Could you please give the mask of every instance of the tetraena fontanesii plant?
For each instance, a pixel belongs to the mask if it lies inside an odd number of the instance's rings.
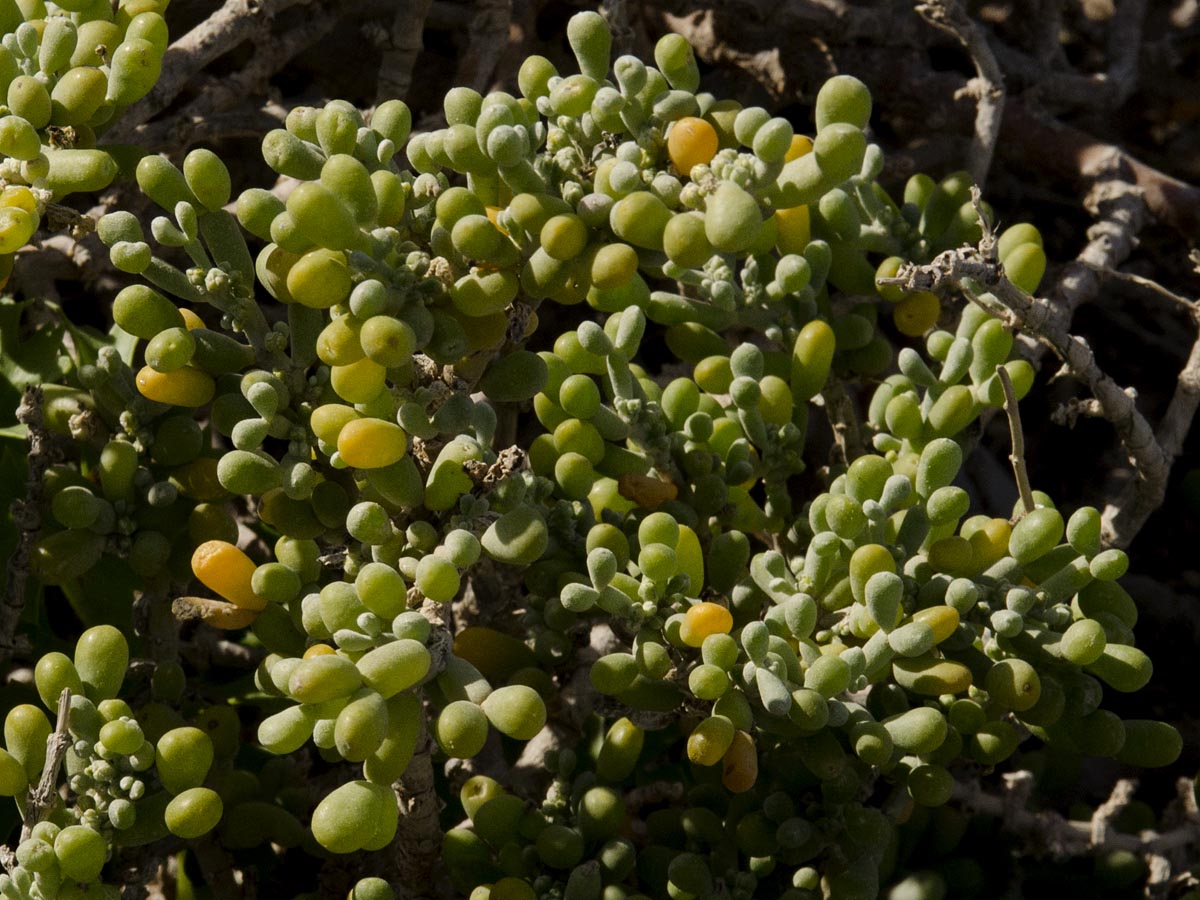
[[[78,596],[82,581],[118,569],[137,579],[140,613],[132,648],[150,658],[150,680],[125,689],[131,636],[107,623],[87,629],[73,651],[43,654],[33,676],[42,705],[65,722],[62,787],[45,750],[56,721],[35,703],[13,706],[5,719],[0,788],[30,814],[0,892],[6,898],[118,897],[105,862],[125,848],[208,835],[226,849],[366,855],[407,839],[397,798],[427,775],[465,818],[441,837],[440,857],[458,896],[475,899],[870,898],[904,874],[897,823],[952,800],[957,773],[1002,765],[1027,737],[1149,767],[1173,762],[1181,743],[1171,726],[1107,712],[1104,691],[1135,692],[1150,678],[1150,659],[1132,643],[1137,608],[1119,584],[1127,556],[1103,547],[1096,509],[1061,513],[1044,493],[1006,519],[975,515],[956,479],[975,421],[1031,390],[1034,368],[1014,354],[1011,330],[983,309],[889,283],[904,264],[982,240],[1014,284],[1033,293],[1046,265],[1037,229],[1017,223],[994,240],[968,177],[912,177],[897,201],[877,183],[884,157],[866,135],[872,97],[855,77],[835,76],[817,94],[814,138],[767,112],[701,93],[693,49],[677,34],[659,40],[653,67],[629,55],[610,62],[610,35],[600,15],[581,13],[567,27],[580,72],[563,75],[538,55],[520,66],[520,96],[455,89],[445,97],[446,128],[413,136],[409,108],[392,99],[366,118],[348,102],[295,110],[262,141],[265,162],[295,183],[289,193],[252,187],[233,200],[229,170],[211,150],[136,162],[136,184],[163,212],[145,229],[130,211],[103,216],[97,230],[127,282],[113,303],[114,339],[41,390],[42,429],[70,451],[41,474],[43,528],[31,560],[35,580]],[[167,38],[158,0],[13,3],[0,3],[8,115],[0,120],[0,249],[8,263],[58,196],[108,185],[120,165],[97,141],[121,110],[153,87]],[[813,496],[801,489],[809,411],[820,402],[837,424],[848,384],[872,383],[868,450],[849,437]],[[216,628],[262,656],[252,683],[197,691],[178,657],[180,627]],[[525,770],[518,784],[429,764],[483,754]],[[969,895],[970,868],[923,875],[909,896]],[[395,885],[368,876],[351,896],[390,898]],[[298,773],[321,770],[315,807]]]

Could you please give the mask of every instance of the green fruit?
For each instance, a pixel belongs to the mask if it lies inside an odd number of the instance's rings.
[[[919,754],[931,753],[939,747],[947,737],[948,727],[945,717],[938,710],[928,707],[916,707],[906,712],[887,718],[882,723],[896,746],[910,753]]]
[[[1059,544],[1064,534],[1065,528],[1062,516],[1057,510],[1043,507],[1027,513],[1013,528],[1009,543],[1009,552],[1018,563],[1025,564],[1032,562],[1043,556]]]
[[[79,66],[69,70],[59,78],[51,93],[51,123],[58,126],[80,126],[91,120],[105,99],[107,80],[100,69],[88,66]]]
[[[662,250],[665,230],[673,215],[658,197],[648,191],[636,191],[616,201],[610,213],[610,226],[617,237],[635,247],[651,250]]]
[[[200,786],[207,775],[214,757],[213,743],[207,733],[195,727],[183,727],[169,730],[158,741],[156,747],[156,770],[163,785],[171,794],[178,794],[191,788]]]
[[[378,751],[389,730],[389,719],[387,705],[379,693],[369,689],[361,692],[337,714],[334,727],[334,744],[339,755],[349,762],[362,762]]]
[[[183,173],[188,186],[204,208],[214,212],[221,210],[229,201],[231,194],[231,181],[228,169],[216,154],[206,149],[196,149],[188,153],[184,160]]]
[[[745,190],[730,182],[722,182],[708,202],[705,214],[705,235],[709,243],[718,251],[729,253],[737,253],[747,250],[755,241],[762,226],[762,216],[757,203]]]
[[[615,783],[622,781],[631,773],[636,765],[644,744],[645,735],[643,730],[627,718],[617,719],[609,729],[602,744],[596,763],[597,774],[605,781]]]
[[[834,122],[819,130],[814,142],[812,155],[824,176],[835,183],[841,182],[860,172],[866,148],[866,139],[860,127],[851,124]],[[869,282],[874,283],[873,266]]]
[[[84,530],[68,530],[57,532],[41,539],[36,546],[32,562],[32,570],[44,584],[66,584],[86,574],[101,558],[106,542],[103,536]]]
[[[468,700],[459,700],[451,703],[443,709],[437,718],[434,729],[438,743],[446,754],[453,758],[469,758],[478,754],[482,749],[488,735],[488,718],[481,708]]]
[[[125,38],[141,38],[146,40],[156,47],[160,54],[165,52],[169,42],[169,36],[166,22],[160,13],[155,11],[148,11],[133,15],[125,29]],[[80,41],[82,41],[82,25],[80,31]]]
[[[387,699],[420,682],[428,672],[431,664],[431,657],[424,644],[412,639],[401,639],[381,646],[365,654],[356,664],[365,684]]]
[[[543,517],[539,511],[529,506],[520,506],[506,513],[491,524],[480,539],[484,551],[494,559],[512,565],[530,565],[542,556],[549,544],[549,533]]]
[[[50,722],[40,708],[29,704],[19,704],[9,710],[4,721],[4,743],[8,753],[23,766],[27,780],[34,784],[40,776],[45,762],[47,750],[46,742],[52,731]]]
[[[504,793],[496,793],[480,804],[476,805],[470,817],[476,832],[488,842],[500,847],[511,840],[526,812],[525,803],[520,798]]]
[[[1117,762],[1142,768],[1154,768],[1163,767],[1173,764],[1181,755],[1183,746],[1182,739],[1177,729],[1170,724],[1151,720],[1124,720],[1125,738],[1124,744],[1116,755]]]
[[[323,798],[313,812],[311,826],[313,835],[321,846],[333,853],[349,853],[360,849],[377,850],[385,846],[395,834],[398,823],[398,806],[390,788],[365,781],[354,781],[342,785]]]
[[[581,861],[584,851],[584,839],[580,832],[563,825],[552,824],[542,830],[537,836],[535,844],[538,856],[543,863],[551,868],[563,870],[571,869]]]
[[[1041,684],[1037,673],[1029,663],[1020,659],[1006,659],[998,662],[988,671],[985,682],[985,686],[991,699],[1005,708],[1020,712],[1032,708],[1037,702],[1041,693]]]
[[[401,100],[392,99],[384,102],[377,106],[371,118],[371,128],[392,142],[398,148],[405,144],[412,127],[412,115],[408,106]]]
[[[375,877],[361,878],[351,890],[348,900],[395,900],[395,892],[385,879]]]
[[[961,467],[963,459],[962,449],[956,442],[943,436],[929,442],[921,453],[917,468],[915,485],[918,496],[929,497],[935,491],[950,484]]]
[[[186,790],[172,798],[165,810],[164,817],[167,827],[173,835],[186,839],[194,839],[211,831],[219,822],[223,814],[223,803],[219,794],[209,788],[195,787]]]
[[[286,208],[295,224],[296,229],[305,237],[319,246],[331,251],[348,249],[359,240],[358,226],[352,213],[336,194],[321,182],[305,182],[298,186],[288,197]]]
[[[1002,719],[986,723],[969,739],[967,748],[970,756],[982,765],[996,765],[1008,758],[1016,749],[1020,740],[1020,735],[1012,725]]]
[[[0,748],[0,796],[13,797],[23,793],[28,787],[30,780],[21,761],[6,750]]]
[[[293,753],[305,744],[311,738],[316,718],[309,708],[299,705],[286,708],[273,715],[265,717],[259,724],[257,734],[258,743],[271,753],[281,755]]]
[[[142,98],[153,88],[161,73],[162,55],[160,48],[144,38],[127,36],[112,54],[108,82],[107,100],[115,106],[126,106]]]
[[[671,261],[680,266],[687,268],[696,268],[701,266],[712,256],[714,249],[707,235],[707,217],[697,212],[686,212],[674,214],[666,224],[663,233],[663,250]]]
[[[129,659],[128,643],[121,631],[109,625],[99,625],[85,631],[77,641],[74,654],[74,664],[82,682],[87,697],[94,702],[116,697],[124,678]]]
[[[869,89],[863,82],[851,75],[837,75],[827,80],[818,92],[815,104],[815,116],[818,132],[832,123],[846,123],[860,129],[865,128],[869,122],[872,105]]]
[[[140,727],[132,719],[120,718],[106,722],[101,728],[99,735],[100,741],[108,751],[115,754],[128,755],[135,753],[140,749],[145,739]]]
[[[1090,755],[1106,757],[1114,757],[1122,750],[1127,738],[1125,724],[1117,715],[1106,710],[1098,709],[1076,719],[1067,718],[1048,730],[1052,742],[1058,739],[1059,733],[1066,736],[1068,746],[1073,743],[1077,749]]]
[[[1034,294],[1044,274],[1046,266],[1046,256],[1040,245],[1033,243],[1026,243],[1013,248],[1004,258],[1005,273],[1011,282],[1027,294]]]
[[[6,115],[0,119],[0,152],[19,160],[35,160],[42,151],[41,141],[35,128],[24,118],[18,115]]]
[[[1107,642],[1106,634],[1101,623],[1093,619],[1082,619],[1075,622],[1064,632],[1059,645],[1063,656],[1075,665],[1086,666],[1095,662],[1103,652]]]
[[[335,154],[327,159],[322,169],[320,184],[337,198],[339,202],[351,212],[358,225],[369,226],[375,222],[379,211],[376,185],[366,166],[356,158],[347,154]],[[352,233],[352,239],[358,236]]]
[[[940,765],[924,764],[916,767],[909,772],[906,783],[909,793],[918,804],[930,807],[941,807],[951,799],[954,787],[954,778],[946,768]]]
[[[507,736],[522,741],[531,740],[545,725],[547,712],[544,701],[536,691],[525,685],[510,685],[493,690],[482,703],[482,709],[493,727]]]
[[[1119,692],[1130,693],[1140,690],[1148,683],[1153,672],[1153,667],[1150,658],[1138,648],[1123,644],[1108,643],[1094,662],[1085,667],[1086,671],[1094,675]]]
[[[50,94],[40,80],[28,75],[19,75],[8,85],[7,98],[8,107],[13,114],[25,120],[35,129],[39,130],[46,127],[50,122],[52,107]]]
[[[828,324],[820,320],[814,320],[803,327],[797,336],[792,355],[791,387],[793,395],[797,401],[807,401],[821,392],[828,377],[836,345],[836,341],[833,331]]]
[[[567,38],[579,64],[581,72],[586,76],[597,81],[602,81],[607,77],[612,43],[612,37],[607,24],[602,16],[594,12],[588,11],[578,13],[572,16],[567,25]]]
[[[349,695],[361,685],[363,677],[350,659],[333,654],[327,654],[304,659],[292,671],[287,684],[287,692],[292,698],[301,703],[315,704],[338,699]]]
[[[34,680],[39,696],[47,709],[56,711],[61,693],[65,689],[70,691],[72,696],[83,695],[84,691],[82,681],[72,661],[64,653],[52,652],[42,656],[35,667]]]
[[[939,696],[945,694],[958,694],[967,690],[972,682],[971,670],[961,663],[950,660],[938,659],[932,656],[919,656],[912,659],[896,659],[892,665],[892,672],[897,684],[912,692],[927,696]]]
[[[92,149],[61,149],[45,151],[49,166],[46,176],[46,186],[58,198],[77,192],[97,192],[109,186],[118,173],[117,164],[108,152]]]
[[[262,147],[263,158],[273,170],[282,175],[305,181],[318,180],[325,158],[318,148],[283,129],[276,129],[267,133],[263,140]]]
[[[108,848],[105,839],[99,832],[81,825],[70,825],[60,830],[54,840],[54,852],[57,859],[59,868],[63,875],[73,880],[86,883],[94,881],[98,878],[106,860]]]

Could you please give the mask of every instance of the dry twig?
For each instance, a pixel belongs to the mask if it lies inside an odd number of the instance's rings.
[[[831,378],[821,396],[841,462],[848,464],[866,452],[866,445],[853,400],[841,379]]]
[[[286,115],[286,109],[269,101],[258,109],[244,110],[248,98],[263,96],[268,90],[270,78],[298,55],[322,39],[335,27],[345,10],[341,0],[325,0],[314,4],[315,8],[301,23],[262,43],[262,47],[241,70],[229,76],[204,79],[198,96],[177,112],[166,118],[139,125],[135,131],[137,141],[144,146],[158,148],[186,149],[201,141],[245,135],[257,136],[280,125]]]
[[[501,58],[508,46],[510,25],[513,17],[513,0],[480,0],[475,5],[475,12],[467,29],[468,39],[467,51],[461,56],[454,83],[471,87],[485,94],[491,86]]]
[[[1034,511],[1035,504],[1024,456],[1025,447],[1023,430],[1014,385],[1005,365],[996,365],[996,374],[1002,386],[1005,399],[1003,408],[1007,416],[1011,438],[1011,452],[1009,458],[1012,466],[1024,515]]]
[[[983,29],[969,17],[957,0],[926,0],[915,7],[918,13],[930,24],[955,36],[967,51],[976,69],[976,77],[967,82],[965,89],[976,99],[977,107],[974,123],[975,132],[969,153],[967,168],[975,184],[983,186],[990,168],[1000,130],[1005,102],[1004,75],[993,54]]]
[[[49,815],[53,801],[58,798],[58,774],[64,758],[72,743],[72,739],[68,729],[71,694],[70,688],[64,688],[59,695],[55,730],[47,737],[47,752],[41,775],[37,784],[30,788],[24,813],[20,841],[24,842],[30,837],[33,827],[42,821]]]
[[[377,79],[377,102],[393,99],[407,99],[412,83],[412,76],[417,56],[423,48],[422,35],[431,6],[431,0],[404,0],[397,5],[391,28],[382,40],[382,58]]]
[[[33,551],[41,532],[42,481],[44,472],[56,461],[58,453],[53,446],[50,434],[44,427],[42,406],[43,396],[41,387],[31,386],[26,388],[16,414],[19,421],[27,426],[29,449],[25,497],[14,502],[11,511],[12,519],[19,532],[18,544],[7,562],[5,595],[0,606],[0,660],[7,660],[17,645],[16,629],[26,601],[26,589]]]
[[[127,142],[134,139],[136,128],[166,108],[184,89],[195,75],[216,59],[248,40],[253,40],[265,47],[274,16],[285,10],[310,0],[227,0],[224,4],[208,18],[170,45],[163,57],[161,78],[149,93],[122,114],[121,125],[107,136],[115,142]]]

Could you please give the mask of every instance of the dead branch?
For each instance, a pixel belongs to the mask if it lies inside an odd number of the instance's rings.
[[[192,666],[203,671],[215,666],[225,668],[247,670],[254,669],[262,660],[266,653],[260,648],[252,648],[223,638],[221,631],[206,625],[202,625],[197,627],[188,640],[179,646],[179,654]],[[159,604],[169,615],[172,610],[171,605],[164,601]],[[175,616],[171,614],[171,619],[177,623]]]
[[[172,869],[177,857],[156,852],[149,852],[147,847],[125,848],[114,854],[116,877],[122,885],[121,900],[168,900],[164,891],[164,882],[175,883],[177,875]]]
[[[280,125],[286,116],[286,110],[278,104],[268,101],[263,107],[247,111],[241,108],[248,98],[263,96],[268,91],[270,78],[298,55],[322,39],[335,27],[345,10],[340,0],[313,3],[316,8],[299,25],[287,29],[263,45],[242,69],[230,76],[203,79],[203,85],[196,99],[168,118],[139,125],[134,132],[139,143],[154,148],[186,149],[202,141],[246,135],[257,136]]]
[[[1135,158],[1117,146],[1104,142],[1081,130],[1051,119],[1014,99],[1005,105],[1001,146],[1005,155],[1023,166],[1072,182],[1092,180],[1102,171],[1120,167],[1128,169],[1130,182],[1142,190],[1145,203],[1154,217],[1188,237],[1200,231],[1200,189],[1164,173]]]
[[[1123,104],[1138,86],[1139,65],[1143,34],[1143,28],[1147,10],[1147,0],[1123,0],[1116,5],[1115,12],[1109,24],[1108,45],[1109,64],[1105,76],[1105,82],[1109,89],[1109,108],[1115,108]]]
[[[1041,27],[1032,53],[999,40],[992,41],[995,53],[1003,68],[1023,90],[1022,97],[1027,101],[1057,113],[1072,111],[1111,111],[1123,105],[1137,88],[1142,45],[1142,35],[1147,5],[1145,0],[1125,0],[1117,5],[1108,24],[1107,56],[1109,63],[1103,72],[1081,72],[1069,66],[1059,41],[1062,28],[1061,3],[1043,4],[1039,12]]]
[[[467,29],[468,45],[460,60],[454,83],[471,87],[482,93],[486,93],[491,85],[501,58],[508,47],[510,27],[513,16],[513,0],[480,0],[475,5],[475,12]]]
[[[781,4],[767,0],[730,0],[726,2],[711,5],[725,20],[769,25],[778,40],[781,33],[804,35],[820,35],[821,40],[831,45],[866,43],[895,47],[927,48],[930,43],[931,27],[915,13],[914,6],[907,3],[856,3],[845,0],[821,0]]]
[[[1005,100],[1004,76],[992,52],[983,29],[969,17],[957,0],[928,0],[917,5],[916,10],[927,22],[957,38],[968,52],[976,70],[976,77],[967,82],[965,88],[976,99],[977,109],[974,124],[975,134],[970,148],[967,168],[974,183],[982,187],[990,168],[1000,130]]]
[[[1084,204],[1098,219],[1087,231],[1088,243],[1072,263],[1064,267],[1056,285],[1054,310],[1060,321],[1058,327],[1067,329],[1078,307],[1093,300],[1098,295],[1101,279],[1099,273],[1107,269],[1115,269],[1131,255],[1147,217],[1145,193],[1128,178],[1128,169],[1119,158],[1110,154],[1102,160],[1096,160],[1095,179]],[[1040,351],[1035,351],[1030,355],[1035,361],[1040,355]]]
[[[382,57],[377,78],[376,102],[407,98],[412,84],[412,75],[417,56],[423,48],[422,34],[425,22],[430,12],[431,0],[406,0],[398,4],[390,29],[381,41]]]
[[[404,774],[394,788],[400,807],[402,823],[393,846],[394,858],[403,897],[413,900],[431,896],[434,883],[434,870],[440,855],[442,831],[438,818],[440,803],[436,795],[432,759],[432,740],[422,719],[417,750]]]
[[[68,730],[68,718],[70,709],[71,691],[65,687],[59,695],[55,730],[47,737],[45,762],[38,783],[29,790],[27,803],[24,813],[20,839],[22,843],[30,837],[33,827],[42,821],[50,814],[53,801],[58,798],[58,774],[64,758],[72,743],[72,738]]]
[[[843,381],[837,378],[832,378],[820,395],[833,436],[839,462],[847,464],[865,452],[866,445],[855,404]]]
[[[240,138],[259,138],[269,130],[281,127],[287,112],[276,104],[268,102],[261,108],[249,111],[216,112],[202,115],[197,113],[196,104],[191,104],[169,118],[146,123],[138,128],[138,140],[149,149],[190,148],[203,143]],[[202,94],[201,99],[209,95]]]
[[[1024,330],[1057,355],[1073,375],[1087,386],[1112,425],[1141,478],[1154,482],[1167,479],[1169,462],[1148,421],[1136,406],[1136,393],[1122,388],[1098,366],[1094,353],[1086,340],[1069,332],[1063,320],[1063,310],[1048,300],[1028,295],[1005,277],[1002,267],[977,248],[965,248],[943,252],[928,265],[908,265],[902,268],[896,279],[886,279],[911,291],[930,290],[941,293],[960,291],[974,301],[987,305],[983,295],[990,294],[998,303],[993,312],[1006,318],[1012,327]],[[1109,540],[1116,541],[1119,535],[1108,535]]]
[[[1033,783],[1033,773],[1023,771],[1006,775],[1004,793],[991,793],[977,781],[958,782],[955,787],[954,798],[969,810],[999,817],[1006,832],[1024,837],[1038,850],[1060,859],[1090,855],[1100,851],[1124,850],[1143,855],[1161,855],[1177,849],[1193,847],[1200,841],[1200,820],[1191,815],[1177,827],[1164,831],[1144,831],[1136,835],[1117,831],[1110,823],[1132,798],[1137,783],[1123,778],[1117,782],[1109,799],[1097,809],[1089,822],[1071,820],[1052,810],[1030,811],[1019,793],[1024,785]],[[1191,790],[1190,781],[1186,781],[1186,790]],[[1016,793],[1017,803],[1009,798]]]
[[[607,0],[599,10],[606,20],[613,36],[613,52],[615,56],[633,53],[634,49],[635,32],[630,23],[630,17],[627,0]]]
[[[136,128],[166,108],[184,89],[195,75],[216,59],[250,39],[265,47],[274,17],[284,10],[311,0],[227,0],[218,10],[169,46],[162,60],[162,77],[147,95],[123,113],[121,123],[110,135],[115,142],[135,141]]]
[[[1102,516],[1104,532],[1115,546],[1127,547],[1149,518],[1162,504],[1166,495],[1168,477],[1174,462],[1180,455],[1200,403],[1200,336],[1198,332],[1185,365],[1179,374],[1174,392],[1156,432],[1156,439],[1164,460],[1163,468],[1150,472],[1137,472],[1128,481],[1119,496],[1107,505]],[[1192,305],[1192,320],[1200,332],[1200,306]]]
[[[49,433],[44,427],[42,406],[43,394],[40,387],[30,386],[25,389],[21,403],[17,410],[17,420],[27,426],[29,450],[25,497],[12,503],[11,516],[19,532],[18,544],[7,562],[5,596],[0,608],[0,660],[7,661],[17,645],[16,629],[26,602],[26,589],[33,551],[41,532],[42,479],[45,472],[59,458]]]

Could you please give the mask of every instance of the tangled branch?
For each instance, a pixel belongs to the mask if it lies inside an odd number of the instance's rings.
[[[1096,402],[1096,412],[1110,422],[1136,470],[1136,479],[1141,483],[1137,505],[1153,509],[1160,505],[1173,461],[1191,416],[1200,402],[1196,387],[1197,375],[1189,363],[1182,376],[1182,395],[1163,423],[1173,447],[1165,447],[1136,403],[1136,392],[1120,386],[1101,369],[1087,340],[1068,331],[1068,320],[1062,306],[1024,292],[1006,277],[1002,265],[995,259],[994,236],[987,229],[978,247],[965,247],[944,252],[927,265],[905,265],[894,278],[880,281],[897,284],[907,291],[959,292],[1007,322],[1010,327],[1028,334],[1062,361],[1066,370],[1088,387]],[[1120,507],[1112,506],[1105,516],[1105,539],[1109,544],[1124,547],[1133,539],[1132,518],[1119,518]]]
[[[1200,820],[1190,779],[1180,779],[1177,785],[1181,822],[1165,831],[1146,830],[1133,835],[1114,828],[1114,821],[1133,799],[1138,785],[1134,779],[1121,779],[1116,782],[1108,799],[1097,807],[1089,821],[1071,820],[1052,810],[1031,811],[1027,806],[1034,783],[1034,773],[1022,770],[1006,774],[1001,792],[990,792],[978,781],[956,782],[954,797],[967,810],[997,817],[1006,831],[1029,842],[1033,852],[1060,860],[1122,850],[1147,858],[1151,873],[1147,896],[1163,896],[1173,868],[1170,857],[1194,858],[1200,839]]]

